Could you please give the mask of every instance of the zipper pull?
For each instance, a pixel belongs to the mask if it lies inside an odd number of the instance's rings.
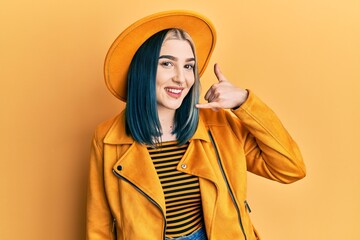
[[[113,218],[112,225],[112,232],[113,234],[116,230],[116,218]]]
[[[247,201],[245,200],[244,202],[245,206],[248,211],[248,213],[251,213],[251,209]]]

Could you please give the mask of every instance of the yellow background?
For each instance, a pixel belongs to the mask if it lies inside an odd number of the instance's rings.
[[[360,239],[360,161],[358,152],[360,141],[360,0],[259,0],[237,1],[183,0],[179,1],[145,0],[120,1],[70,0],[36,0],[2,0],[0,7],[0,186],[0,240],[25,239],[77,240],[84,238],[86,183],[90,141],[96,125],[118,113],[124,106],[107,91],[103,80],[102,69],[104,57],[111,43],[124,28],[137,19],[155,12],[172,9],[188,9],[198,11],[212,19],[218,31],[218,42],[210,64],[219,63],[225,75],[237,85],[251,89],[274,109],[300,146],[308,169],[308,176],[302,181],[289,185],[283,185],[249,174],[249,201],[252,208],[252,219],[264,240],[335,240]],[[203,91],[216,81],[210,66],[202,79]]]

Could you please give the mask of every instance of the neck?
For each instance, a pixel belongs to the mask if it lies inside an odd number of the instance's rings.
[[[172,141],[176,140],[176,135],[172,134],[172,133],[174,126],[174,121],[175,111],[173,110],[158,110],[158,114],[161,127],[163,133],[162,138],[162,140],[163,142],[168,141]]]

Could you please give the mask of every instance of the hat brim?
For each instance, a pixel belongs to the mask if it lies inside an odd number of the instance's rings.
[[[190,35],[194,42],[197,56],[197,61],[200,77],[205,70],[215,46],[216,40],[216,32],[214,27],[210,21],[205,17],[197,13],[189,11],[168,11],[151,15],[135,22],[126,29],[119,35],[111,46],[106,56],[104,67],[105,82],[108,88],[113,95],[121,100],[126,102],[127,96],[127,76],[129,67],[133,57],[140,46],[150,37],[161,30],[173,28],[178,28],[184,30]]]

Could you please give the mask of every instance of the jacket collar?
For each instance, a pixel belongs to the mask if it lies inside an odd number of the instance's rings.
[[[125,111],[124,111],[118,115],[115,119],[114,122],[106,135],[104,139],[104,143],[109,144],[130,144],[134,143],[134,139],[130,136],[126,134],[125,125]],[[190,140],[198,139],[206,141],[206,142],[210,142],[210,139],[208,134],[206,125],[200,114],[199,115],[199,121],[197,129],[195,133]]]

